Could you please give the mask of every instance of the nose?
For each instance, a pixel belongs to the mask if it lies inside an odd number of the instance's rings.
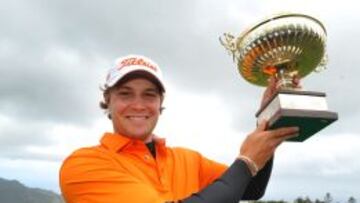
[[[140,97],[136,97],[131,104],[131,108],[133,108],[135,110],[144,110],[146,108],[145,105],[145,101]]]

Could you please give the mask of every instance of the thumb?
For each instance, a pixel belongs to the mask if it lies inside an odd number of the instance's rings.
[[[268,123],[268,121],[264,119],[265,120],[261,120],[258,124],[257,128],[256,128],[255,132],[258,132],[265,131],[267,127]]]
[[[273,87],[276,85],[276,81],[277,82],[275,77],[273,76],[271,76],[268,80],[268,86]]]

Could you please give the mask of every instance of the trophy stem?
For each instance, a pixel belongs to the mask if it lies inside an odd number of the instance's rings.
[[[300,90],[300,86],[299,85],[294,79],[297,77],[298,73],[297,71],[292,71],[291,72],[292,68],[290,64],[285,64],[287,65],[282,64],[282,65],[276,67],[277,72],[276,72],[275,76],[277,79],[277,83],[276,85],[277,89],[282,90]]]
[[[288,73],[286,73],[284,69],[278,69],[278,71],[276,75],[276,76],[278,80],[277,85],[277,89],[293,89],[293,86],[292,77],[289,76]]]

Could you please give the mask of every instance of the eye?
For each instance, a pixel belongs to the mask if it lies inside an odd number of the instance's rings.
[[[146,91],[145,96],[150,97],[155,97],[158,95],[154,92],[147,92]]]
[[[129,96],[131,93],[128,91],[119,91],[116,93],[120,96]]]

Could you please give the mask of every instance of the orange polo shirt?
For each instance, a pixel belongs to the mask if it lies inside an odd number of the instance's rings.
[[[60,184],[62,193],[66,201],[70,203],[87,202],[112,203],[163,203],[167,201],[172,201],[185,198],[205,187],[219,177],[227,168],[227,166],[213,161],[206,158],[197,152],[188,149],[166,147],[164,139],[155,138],[156,159],[154,159],[147,147],[143,142],[137,140],[133,140],[117,134],[105,133],[101,140],[100,145],[92,147],[79,149],[69,156],[64,162],[60,171]]]

